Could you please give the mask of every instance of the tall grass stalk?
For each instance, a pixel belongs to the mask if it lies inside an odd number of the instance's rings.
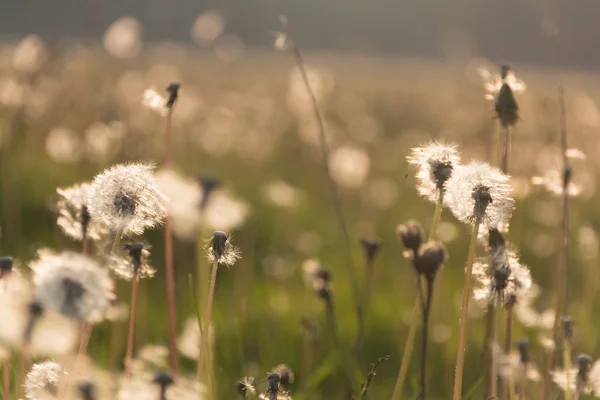
[[[417,284],[417,293],[414,306],[408,333],[406,341],[404,346],[401,365],[393,393],[392,400],[396,400],[400,399],[404,390],[404,385],[413,348],[416,334],[420,304],[420,293],[427,284],[426,279],[419,277]],[[429,235],[429,240],[435,239],[442,213],[443,205],[444,191],[441,189],[435,208],[431,227]]]
[[[170,219],[168,216],[165,220],[164,233],[165,259],[165,279],[167,299],[169,332],[169,361],[172,374],[177,375],[176,320],[175,282],[174,277],[173,254],[173,239]],[[172,160],[172,117],[173,109],[172,105],[168,109],[165,127],[165,157],[164,162],[165,168],[171,168]]]
[[[474,222],[472,230],[467,260],[463,290],[460,319],[457,355],[455,371],[455,376],[453,396],[453,400],[460,400],[462,391],[462,383],[464,367],[464,361],[467,329],[468,309],[471,292],[471,283],[473,266],[477,244],[477,238],[481,222],[481,218],[477,218]]]
[[[132,283],[130,309],[128,328],[127,341],[125,364],[125,372],[124,370],[126,376],[130,375],[131,371],[131,365],[133,358],[134,333],[135,329],[135,318],[137,301],[139,285],[139,280],[138,273],[137,269],[133,272]]]
[[[212,365],[212,361],[209,359],[205,362],[205,358],[209,351],[209,336],[210,322],[212,318],[212,313],[218,266],[218,261],[216,257],[213,262],[209,288],[205,311],[203,317],[203,323],[201,327],[201,343],[199,351],[198,366],[198,377],[201,381],[208,382],[208,377],[213,376]],[[205,376],[204,368],[206,363],[208,367],[208,371]]]
[[[306,69],[304,60],[299,48],[296,44],[289,31],[285,31],[290,39],[291,51],[312,105],[313,114],[318,126],[319,141],[323,167],[328,183],[334,210],[342,238],[344,252],[345,264],[350,281],[357,314],[358,327],[363,326],[363,310],[361,304],[359,285],[355,269],[351,252],[351,243],[346,220],[343,211],[338,188],[331,175],[329,164],[330,149],[327,140],[323,118],[314,92],[310,83]],[[287,30],[287,23],[283,23],[283,28]]]
[[[568,144],[567,141],[567,129],[566,114],[563,89],[559,87],[560,127],[560,136],[562,155],[562,166],[563,174],[561,204],[561,222],[559,226],[557,254],[557,263],[555,281],[555,292],[556,294],[552,335],[554,342],[558,348],[559,334],[559,326],[561,315],[567,315],[568,293],[568,243],[569,221],[569,201],[568,188],[572,172],[567,155]],[[548,399],[550,394],[551,386],[551,372],[554,366],[555,351],[548,353],[544,377],[544,399]]]
[[[512,337],[513,315],[513,305],[509,303],[505,305],[505,328],[504,347],[503,351],[505,356],[509,356],[512,344]],[[505,379],[503,382],[502,400],[509,400],[509,393],[511,393],[512,389],[510,386],[509,379]]]

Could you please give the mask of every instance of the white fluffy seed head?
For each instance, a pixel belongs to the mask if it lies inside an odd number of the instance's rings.
[[[46,309],[54,310],[66,317],[94,323],[102,319],[105,311],[114,297],[113,291],[113,283],[109,277],[108,272],[92,259],[77,253],[67,252],[57,254],[42,249],[37,260],[33,261],[30,266],[33,271],[33,279],[35,299]]]
[[[132,280],[134,273],[134,264],[131,256],[123,251],[116,254],[111,254],[107,262],[107,264],[112,273],[118,278],[128,281]],[[138,268],[137,273],[137,279],[144,279],[154,277],[156,270],[150,263],[149,259],[151,254],[147,248],[141,249],[141,263]]]
[[[133,163],[113,166],[95,177],[92,183],[92,198],[89,205],[90,216],[102,222],[115,232],[122,232],[124,236],[140,235],[147,229],[152,228],[162,223],[167,214],[167,197],[159,191],[153,171],[155,167],[151,164]]]
[[[39,364],[34,364],[26,377],[24,386],[25,390],[25,398],[32,400],[51,400],[58,399],[58,394],[61,382],[67,374],[61,365],[55,362],[49,361],[38,363]]]
[[[501,224],[507,223],[512,212],[514,201],[511,196],[512,188],[509,182],[509,177],[498,169],[486,163],[472,162],[463,166],[456,166],[446,184],[446,194],[444,198],[445,203],[460,221],[468,224],[472,224],[479,220],[485,228],[496,228]]]
[[[67,236],[79,241],[83,240],[84,224],[85,224],[87,237],[92,240],[100,240],[110,232],[107,226],[101,221],[90,217],[88,206],[90,201],[92,189],[91,184],[87,183],[80,183],[67,188],[57,188],[57,192],[60,198],[57,204],[58,217],[57,218],[57,224]]]
[[[446,143],[439,141],[427,143],[425,146],[413,148],[410,155],[407,158],[408,163],[416,169],[417,190],[419,194],[435,204],[438,200],[440,190],[443,190],[455,167],[459,165],[460,161],[460,157],[456,149],[456,145]]]
[[[532,288],[532,280],[529,268],[525,265],[520,263],[518,253],[509,250],[505,252],[505,263],[502,267],[507,268],[506,287],[502,288],[503,300],[508,301],[513,295],[518,301],[522,298],[527,298],[527,292]],[[482,259],[473,264],[473,275],[474,281],[473,298],[484,306],[494,303],[499,293],[494,276],[495,267],[490,265],[488,260]]]
[[[215,231],[212,239],[209,240],[207,248],[207,258],[212,263],[216,261],[218,264],[230,267],[234,265],[240,257],[241,258],[239,249],[231,244],[232,236],[222,231]]]

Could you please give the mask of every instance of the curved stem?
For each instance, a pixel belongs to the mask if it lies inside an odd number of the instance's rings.
[[[467,328],[468,310],[471,289],[471,282],[473,265],[477,243],[477,238],[481,221],[478,218],[473,225],[470,242],[464,281],[459,330],[458,345],[455,372],[455,378],[453,396],[453,400],[460,400],[462,391],[462,379],[463,379],[465,348]]]

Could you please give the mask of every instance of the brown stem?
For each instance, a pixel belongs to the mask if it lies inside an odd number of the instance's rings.
[[[527,386],[528,363],[523,363],[523,373],[521,377],[521,382],[519,392],[519,400],[525,400],[526,396]]]
[[[82,254],[84,255],[88,255],[89,249],[89,239],[85,236],[82,241]]]
[[[505,334],[504,349],[504,353],[507,357],[509,354],[511,349],[512,339],[512,324],[513,326],[512,306],[508,305],[505,309]],[[502,400],[508,400],[510,391],[508,379],[503,382]]]
[[[165,230],[164,234],[165,248],[165,278],[168,312],[169,334],[169,359],[171,371],[176,376],[178,368],[177,364],[176,329],[176,311],[175,288],[173,257],[173,246],[171,224],[168,215],[165,221]],[[170,168],[172,159],[172,107],[170,107],[166,116],[165,137],[165,157],[164,164],[166,168]]]
[[[503,130],[504,132],[502,141],[503,145],[501,148],[500,167],[503,173],[508,174],[511,146],[511,134],[512,136],[511,128],[507,126]]]
[[[9,400],[10,398],[10,364],[10,354],[3,362],[3,387],[4,399]]]
[[[129,376],[131,372],[131,367],[133,356],[134,335],[135,323],[135,318],[137,298],[139,284],[138,273],[135,269],[132,280],[132,284],[131,299],[129,320],[128,329],[127,344],[125,364],[125,375]]]

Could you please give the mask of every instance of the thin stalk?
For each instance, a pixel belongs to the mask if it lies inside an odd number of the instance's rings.
[[[503,137],[501,149],[500,162],[500,168],[504,173],[508,173],[510,157],[511,145],[511,138],[512,132],[510,126],[508,126],[503,128]]]
[[[566,377],[565,400],[571,400],[571,372],[570,374],[571,368],[571,340],[568,338],[564,338],[563,343],[563,364],[566,375]]]
[[[433,294],[434,282],[434,278],[432,278],[427,280],[427,294],[426,299],[423,303],[423,311],[422,316],[423,320],[422,333],[421,361],[420,382],[420,393],[417,399],[426,400],[426,372],[427,350],[429,319]]]
[[[419,294],[417,293],[414,306],[408,333],[406,341],[404,346],[401,365],[393,393],[392,400],[398,400],[402,395],[404,389],[404,385],[413,348],[416,334],[420,304]],[[432,223],[429,235],[429,239],[431,240],[435,239],[443,209],[443,203],[444,191],[440,191],[434,212]],[[422,285],[426,285],[425,279],[419,279],[418,284],[418,292],[421,290]]]
[[[367,310],[372,292],[372,288],[374,276],[375,261],[375,257],[370,257],[366,256],[366,272],[364,292],[362,309]],[[364,337],[364,318],[360,321],[360,325],[358,326],[357,335],[355,343],[355,347],[358,354],[363,345]]]
[[[491,350],[490,381],[490,391],[489,396],[497,399],[498,385],[497,362],[497,353],[495,349],[499,337],[498,332],[500,324],[499,319],[501,315],[500,309],[501,297],[501,293],[497,293],[496,314],[493,331],[493,336],[491,344],[490,342]]]
[[[208,341],[210,322],[212,318],[212,312],[218,267],[218,263],[216,258],[213,263],[208,296],[206,306],[201,334],[201,345],[199,350],[198,367],[198,378],[201,380],[208,381],[204,375],[204,361],[205,353],[208,353],[209,344]],[[212,362],[208,359],[209,372],[209,376],[212,376]]]
[[[343,366],[342,371],[343,379],[348,380],[348,388],[347,386],[348,393],[352,393],[354,384],[351,360],[349,363],[345,358],[347,354],[339,337],[337,326],[337,322],[333,300],[330,298],[325,301],[326,307],[327,320],[329,325],[331,337],[334,345],[340,357],[344,359],[340,361]]]
[[[519,392],[519,400],[525,400],[526,396],[527,386],[528,378],[527,380],[528,368],[528,363],[523,363],[523,373],[521,376],[520,380],[521,380]]]
[[[355,270],[351,252],[350,236],[348,232],[347,223],[343,211],[339,192],[336,184],[331,175],[329,164],[329,156],[330,152],[325,131],[325,127],[322,116],[316,97],[309,80],[302,55],[295,41],[291,40],[291,50],[294,56],[295,62],[301,75],[303,82],[310,99],[314,116],[318,126],[319,140],[323,166],[328,183],[334,210],[337,220],[342,238],[344,249],[345,264],[351,284],[358,322],[358,326],[363,325],[363,311],[361,304],[359,285]],[[287,32],[290,39],[291,35]]]
[[[4,395],[3,399],[10,400],[11,396],[10,379],[10,354],[3,362],[3,391]]]
[[[82,254],[84,255],[88,255],[89,251],[89,240],[86,235],[86,237],[83,238],[82,243]]]
[[[556,288],[555,312],[552,336],[555,344],[558,345],[559,337],[559,324],[561,315],[567,315],[568,293],[568,242],[569,220],[569,202],[568,187],[570,182],[571,170],[567,154],[568,145],[567,142],[567,128],[563,89],[559,87],[559,100],[561,124],[561,142],[563,169],[563,182],[561,213],[561,221],[558,234],[557,263],[555,282]],[[548,353],[544,377],[544,395],[543,399],[549,399],[551,384],[551,372],[554,366],[555,351]]]
[[[477,238],[481,221],[479,217],[475,222],[473,226],[469,248],[463,290],[459,330],[458,344],[455,374],[454,390],[453,395],[453,400],[460,400],[462,391],[462,382],[464,367],[464,362],[467,328],[468,308],[470,297],[472,272],[477,243]]]
[[[195,250],[196,256],[197,280],[197,287],[198,305],[200,310],[204,310],[206,306],[206,302],[208,295],[210,276],[210,264],[205,264],[206,260],[205,242],[203,232],[200,226],[198,226],[196,236]]]
[[[165,278],[168,312],[169,334],[169,359],[171,371],[173,375],[177,375],[178,365],[177,367],[176,326],[176,311],[175,288],[174,270],[173,261],[173,242],[170,218],[168,216],[165,220],[164,240],[165,248]],[[171,168],[172,152],[172,116],[173,108],[169,106],[166,118],[165,133],[165,155],[164,164],[166,168]]]
[[[128,329],[127,343],[125,363],[125,375],[129,376],[131,371],[131,365],[133,357],[134,334],[135,324],[135,318],[137,298],[139,284],[138,273],[135,269],[132,279],[132,284],[131,299],[129,320]]]
[[[494,372],[492,371],[493,359],[492,351],[493,347],[493,340],[496,317],[496,308],[493,301],[488,301],[485,317],[485,322],[483,356],[484,380],[483,384],[484,396],[486,399],[491,396],[490,393],[491,382],[494,376]]]
[[[116,232],[114,240],[112,246],[111,250],[111,254],[115,254],[118,253],[120,246],[121,241],[121,237],[123,233],[123,230],[118,230],[120,231]]]
[[[512,342],[512,334],[513,318],[513,314],[512,305],[507,305],[505,308],[505,330],[504,353],[507,357],[510,353]],[[509,396],[510,389],[508,380],[504,380],[503,385],[502,400],[508,400]]]

